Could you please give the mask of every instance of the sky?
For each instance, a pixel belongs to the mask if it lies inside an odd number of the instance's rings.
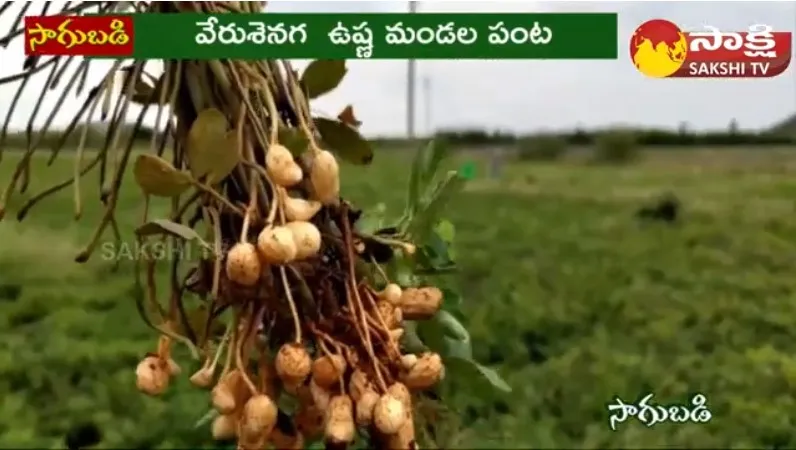
[[[796,31],[796,2],[700,2],[690,1],[666,2],[646,1],[624,2],[581,1],[461,2],[433,0],[419,3],[418,12],[617,12],[619,16],[619,61],[555,61],[535,60],[513,61],[417,61],[417,133],[424,134],[440,129],[478,128],[526,133],[544,130],[588,129],[615,126],[634,126],[675,128],[684,122],[693,130],[725,129],[734,118],[741,129],[764,129],[796,112],[796,62],[782,75],[769,79],[727,80],[683,79],[649,79],[637,72],[632,65],[626,43],[638,25],[649,19],[666,18],[686,30],[696,30],[707,24],[729,31],[741,30],[755,23],[767,24],[781,31]],[[363,133],[370,136],[399,136],[406,133],[406,61],[354,60],[348,62],[348,74],[338,90],[315,101],[312,108],[332,116],[351,103],[362,125]],[[407,2],[379,1],[271,1],[268,9],[277,12],[407,12]],[[23,128],[44,83],[45,74],[40,74],[27,91],[12,121],[12,128]],[[4,50],[0,50],[0,74],[5,76],[20,70],[23,60],[22,41],[18,40]],[[56,122],[66,125],[81,101],[71,97],[59,111]],[[0,106],[9,105],[16,85],[0,85]],[[0,16],[0,30],[8,30],[13,17]],[[98,80],[106,67],[96,66],[89,79]],[[296,66],[303,67],[308,61],[295,61]],[[31,12],[44,2],[35,1]]]

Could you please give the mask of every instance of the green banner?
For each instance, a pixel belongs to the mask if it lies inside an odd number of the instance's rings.
[[[264,14],[225,14],[211,15],[181,13],[134,15],[134,57],[144,59],[166,58],[187,59],[267,59],[271,58],[378,59],[617,59],[617,14],[541,14],[497,13],[346,14],[311,13],[307,14],[270,13]]]

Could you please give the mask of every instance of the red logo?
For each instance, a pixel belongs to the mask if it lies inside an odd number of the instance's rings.
[[[30,55],[74,55],[100,57],[120,57],[131,56],[133,52],[133,24],[131,16],[25,16],[25,54]]]
[[[782,74],[789,66],[792,55],[792,32],[773,31],[771,26],[759,24],[749,26],[746,31],[724,32],[712,26],[705,26],[705,31],[695,32],[685,32],[672,22],[660,19],[646,22],[637,28],[630,40],[630,55],[634,65],[639,71],[648,76],[658,78],[674,77],[679,78],[768,78]]]

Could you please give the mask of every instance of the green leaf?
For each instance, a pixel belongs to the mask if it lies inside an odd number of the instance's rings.
[[[474,361],[472,353],[472,341],[469,333],[459,320],[447,311],[442,310],[431,320],[418,324],[419,334],[432,350],[437,351],[442,357],[447,367],[451,365],[452,373],[459,373],[460,369],[455,366],[466,366],[474,370],[494,387],[505,392],[510,392],[511,388],[493,369],[483,366]],[[423,327],[427,323],[433,323],[433,325]]]
[[[295,128],[288,128],[280,127],[278,131],[278,137],[279,143],[289,149],[294,156],[301,156],[307,150],[309,143],[308,138],[299,130]]]
[[[456,291],[452,289],[448,288],[441,288],[443,295],[443,301],[442,308],[447,311],[452,311],[456,312],[460,308],[462,304],[462,298],[460,294]]]
[[[496,371],[488,367],[482,365],[470,358],[461,358],[453,357],[443,362],[451,373],[460,374],[465,374],[469,370],[473,371],[493,387],[501,391],[508,393],[512,391],[511,387],[506,382]]]
[[[447,260],[447,264],[455,264],[456,257],[455,252],[455,248],[453,243],[455,238],[455,227],[452,222],[442,218],[436,225],[431,233],[432,241],[438,239],[445,243],[444,247],[446,252],[444,256]]]
[[[446,359],[450,359],[454,358],[468,360],[473,360],[472,349],[472,344],[469,338],[466,340],[458,340],[445,337],[444,340],[444,346],[441,355]]]
[[[176,169],[171,163],[155,155],[149,154],[141,154],[137,158],[134,164],[133,171],[136,182],[145,193],[150,195],[162,197],[174,197],[180,195],[192,185],[192,180],[189,175]]]
[[[307,445],[307,450],[323,450],[327,447],[326,446],[323,440],[317,440],[308,446]]]
[[[432,271],[430,272],[449,270],[455,267],[455,262],[451,256],[450,245],[445,242],[435,231],[432,231],[427,238],[424,245],[420,246],[417,253],[417,257],[418,266],[425,272]]]
[[[416,241],[423,242],[428,236],[431,231],[433,226],[438,223],[440,214],[443,212],[449,200],[463,189],[466,180],[456,171],[449,171],[443,179],[438,184],[435,189],[420,207],[418,213],[410,227],[410,234],[414,237]]]
[[[337,154],[343,159],[353,164],[362,165],[366,165],[371,163],[373,158],[373,150],[369,142],[354,128],[342,122],[335,120],[323,118],[314,118],[314,123],[323,140],[329,149]]]
[[[388,263],[386,267],[386,271],[390,279],[392,280],[403,288],[415,286],[418,284],[418,277],[414,274],[415,270],[415,265],[413,260],[401,253],[402,254],[396,254]]]
[[[446,310],[441,310],[431,319],[440,324],[446,336],[448,336],[456,340],[470,343],[470,334],[464,325],[454,316]]]
[[[421,184],[426,185],[432,181],[436,176],[442,162],[447,158],[450,153],[450,148],[448,144],[441,140],[434,140],[429,145],[429,149],[425,152],[424,165],[422,175]]]
[[[425,147],[421,147],[416,151],[412,162],[408,186],[407,201],[405,215],[406,220],[411,221],[415,213],[425,186],[421,186],[421,181],[424,177],[424,163],[426,159],[426,154],[430,152],[434,141],[430,141]]]
[[[444,358],[472,358],[472,343],[469,333],[463,325],[453,315],[446,311],[440,310],[432,319],[418,322],[416,323],[417,333],[422,342],[426,344],[432,350],[440,354]]]
[[[194,428],[200,428],[212,422],[216,418],[220,415],[216,409],[211,408],[199,419],[194,423]]]
[[[347,72],[345,60],[329,60],[319,59],[311,62],[304,71],[301,77],[300,82],[309,98],[314,99],[334,90],[340,84]]]
[[[204,241],[196,231],[189,227],[166,219],[154,219],[138,227],[134,232],[140,237],[156,235],[166,235],[180,238],[186,241],[194,241],[199,243],[207,249],[212,247]]]
[[[370,235],[375,234],[376,232],[384,227],[384,222],[386,211],[386,203],[379,203],[373,209],[367,210],[356,223],[356,227],[359,232],[363,234]]]
[[[452,244],[454,240],[455,236],[455,227],[451,221],[445,219],[441,219],[434,228],[435,233],[447,244]]]
[[[200,179],[207,177],[208,184],[216,184],[229,175],[238,163],[240,158],[237,139],[237,133],[233,130],[227,131],[228,124],[226,118],[222,112],[214,108],[209,108],[200,112],[189,131],[186,144],[186,154],[189,167],[195,178]]]
[[[419,336],[417,322],[409,320],[404,321],[404,333],[401,338],[401,346],[411,353],[421,353],[426,350],[427,347]]]

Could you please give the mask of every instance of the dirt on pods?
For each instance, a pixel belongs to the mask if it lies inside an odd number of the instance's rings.
[[[375,448],[416,449],[412,396],[434,387],[445,375],[439,354],[411,354],[401,345],[406,320],[425,320],[434,316],[442,304],[442,292],[434,287],[403,286],[385,278],[382,263],[368,259],[359,246],[369,237],[360,234],[354,226],[359,214],[340,195],[340,168],[334,154],[310,142],[303,159],[297,162],[290,149],[274,141],[266,146],[259,171],[261,186],[252,181],[242,198],[229,198],[230,204],[240,208],[241,218],[225,210],[227,221],[219,220],[220,241],[236,243],[222,253],[205,261],[210,276],[206,276],[204,294],[213,305],[212,313],[230,311],[216,332],[210,323],[196,334],[208,338],[199,344],[206,363],[190,377],[191,384],[209,390],[210,404],[219,413],[210,426],[214,439],[236,439],[239,449],[298,448],[318,438],[335,448],[344,448],[354,442],[359,430],[367,430]],[[138,389],[152,396],[164,393],[176,372],[169,355],[148,356],[137,369]],[[410,258],[416,250],[413,243],[398,239],[390,247]]]

